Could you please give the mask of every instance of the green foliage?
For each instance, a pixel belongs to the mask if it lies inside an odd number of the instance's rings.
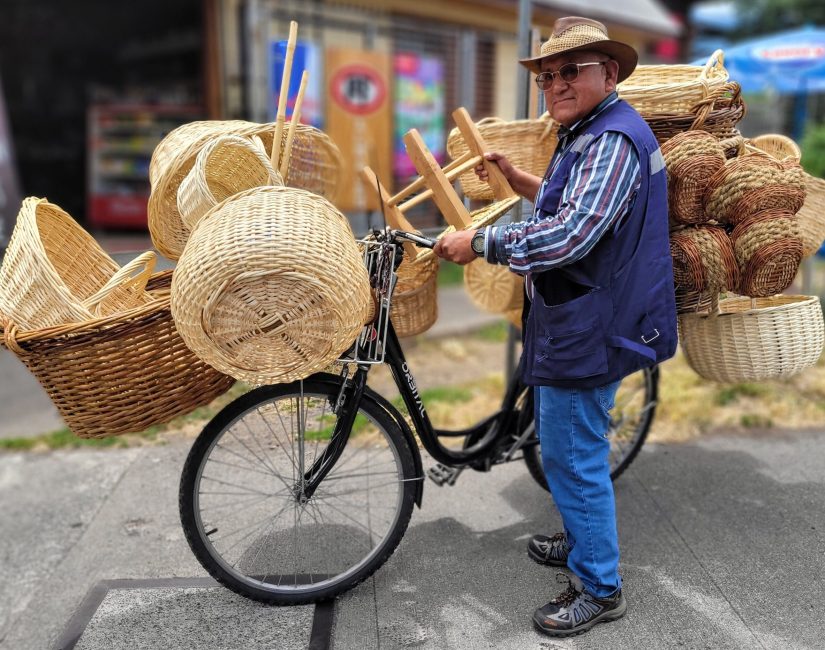
[[[806,171],[813,176],[820,178],[825,177],[825,123],[809,126],[801,143],[802,157],[801,162]]]
[[[437,283],[439,287],[459,285],[463,282],[463,266],[450,262],[441,260],[439,268]]]
[[[78,438],[67,427],[53,432],[33,437],[27,437],[0,439],[0,449],[12,451],[26,451],[38,448],[58,449],[63,448],[94,447],[124,447],[128,446],[127,440],[117,437],[113,437],[97,439],[92,438],[88,439]],[[141,434],[149,439],[156,437],[156,431],[151,433]]]
[[[476,331],[476,336],[482,340],[492,342],[506,342],[507,340],[509,323],[504,321],[485,326]]]
[[[742,24],[737,36],[747,37],[791,29],[809,24],[814,25],[820,25],[825,24],[825,4],[820,0],[736,0],[738,14],[741,18]]]
[[[768,392],[766,387],[762,384],[745,382],[732,384],[721,387],[715,397],[715,402],[720,406],[724,406],[736,401],[739,396],[749,397],[756,397],[764,395]]]
[[[773,428],[773,421],[768,417],[756,414],[743,414],[740,419],[740,424],[746,428]]]

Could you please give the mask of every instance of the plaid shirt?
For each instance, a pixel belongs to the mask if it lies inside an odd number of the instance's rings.
[[[569,178],[562,195],[558,210],[554,213],[543,212],[536,206],[530,219],[502,226],[488,226],[485,235],[485,257],[490,263],[509,264],[512,271],[522,274],[541,271],[573,263],[586,255],[617,220],[631,211],[641,180],[639,158],[631,141],[623,134],[616,132],[606,132],[587,146],[571,169]],[[534,202],[538,204],[550,177],[579,134],[601,112],[619,100],[615,91],[599,104],[589,116],[572,125],[569,129],[561,127],[559,131],[559,144]]]

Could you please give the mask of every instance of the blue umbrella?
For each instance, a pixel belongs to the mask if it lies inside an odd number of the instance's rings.
[[[804,94],[812,92],[825,92],[825,29],[805,27],[743,42],[725,50],[724,64],[730,74],[731,79],[739,82],[744,92],[756,92],[771,90],[780,94]],[[705,63],[706,59],[694,62],[700,66]]]

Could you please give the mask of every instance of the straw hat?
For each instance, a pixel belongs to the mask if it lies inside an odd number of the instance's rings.
[[[617,61],[619,69],[617,82],[621,82],[632,73],[638,63],[638,54],[631,46],[617,41],[609,40],[606,26],[597,21],[579,17],[567,17],[558,19],[555,23],[552,35],[541,47],[539,56],[527,59],[521,59],[520,63],[537,75],[541,70],[541,61],[546,58],[569,52],[585,50],[600,52]]]

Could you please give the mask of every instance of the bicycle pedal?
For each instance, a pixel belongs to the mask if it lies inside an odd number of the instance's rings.
[[[449,467],[439,463],[427,470],[427,474],[430,479],[439,486],[450,485],[450,486],[454,485],[458,477],[464,468]]]

